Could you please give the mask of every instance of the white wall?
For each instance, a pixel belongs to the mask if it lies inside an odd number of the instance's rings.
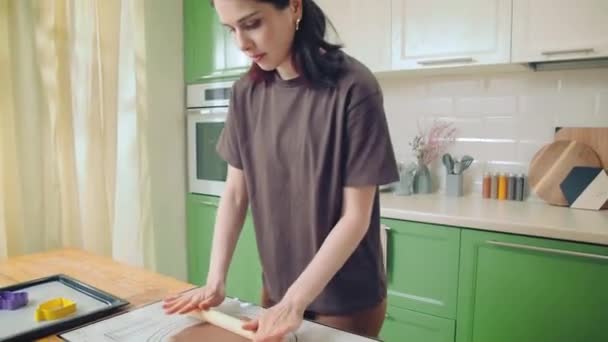
[[[156,265],[158,272],[184,280],[187,280],[186,253],[186,222],[185,213],[186,177],[185,123],[184,104],[183,56],[183,28],[182,1],[145,0],[145,8],[147,81],[148,87],[149,135],[150,171],[151,175],[152,209],[157,255]]]
[[[526,173],[532,157],[539,148],[553,139],[553,133],[556,126],[608,126],[608,68],[545,72],[483,73],[468,75],[381,79],[380,83],[384,91],[386,112],[398,160],[406,160],[411,157],[408,143],[416,133],[418,124],[427,125],[435,119],[452,120],[458,130],[458,139],[449,151],[458,155],[469,154],[477,160],[466,175],[469,190],[479,193],[483,171]],[[442,189],[445,170],[438,161],[433,168],[437,183]]]

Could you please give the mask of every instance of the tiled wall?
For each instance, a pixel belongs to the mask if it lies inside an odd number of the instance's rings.
[[[451,76],[403,77],[380,78],[380,83],[384,91],[386,112],[398,161],[412,160],[408,143],[418,130],[418,126],[426,127],[435,120],[450,120],[458,130],[456,142],[448,150],[458,156],[469,154],[477,160],[465,174],[465,192],[479,193],[483,171],[527,173],[530,160],[539,148],[553,139],[553,134],[555,126],[608,126],[608,69],[586,69],[578,70],[539,72],[530,71],[503,73],[498,72]],[[432,166],[436,187],[443,191],[445,170],[438,160]]]

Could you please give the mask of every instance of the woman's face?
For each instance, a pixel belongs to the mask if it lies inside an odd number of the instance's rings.
[[[218,14],[221,23],[229,29],[237,46],[262,69],[268,71],[278,69],[291,68],[291,48],[294,36],[296,20],[301,17],[301,0],[292,0],[290,5],[280,11],[270,3],[253,0],[214,0],[214,6]]]

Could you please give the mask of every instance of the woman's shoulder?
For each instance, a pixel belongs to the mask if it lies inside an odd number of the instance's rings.
[[[338,87],[345,93],[350,95],[354,100],[361,99],[378,94],[381,95],[381,88],[378,81],[375,76],[370,70],[369,68],[355,58],[345,53],[344,54],[344,63],[345,65],[344,72],[338,83]]]
[[[232,86],[232,92],[231,96],[233,101],[233,104],[241,108],[241,111],[246,109],[250,107],[252,102],[258,96],[255,90],[260,86],[259,82],[254,82],[251,78],[248,73],[244,73],[239,79],[235,80]]]
[[[251,89],[254,85],[254,83],[249,76],[247,72],[234,82],[232,89],[233,93],[241,93],[245,92],[249,89]]]

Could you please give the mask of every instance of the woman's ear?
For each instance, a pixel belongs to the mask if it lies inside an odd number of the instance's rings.
[[[298,17],[301,17],[302,13],[302,0],[291,0],[291,6],[295,15]]]

